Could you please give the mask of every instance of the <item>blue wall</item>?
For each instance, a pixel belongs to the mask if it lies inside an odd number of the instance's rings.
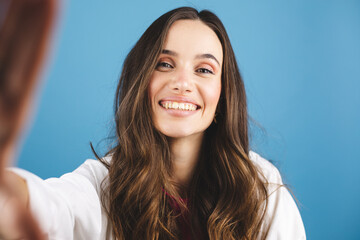
[[[163,1],[98,1],[90,0],[85,3],[81,1],[66,1],[61,15],[52,61],[49,65],[44,83],[40,89],[40,103],[31,128],[24,142],[18,165],[43,177],[58,176],[75,168],[87,158],[93,158],[88,144],[91,140],[100,151],[105,152],[106,141],[99,142],[108,136],[112,125],[112,105],[117,80],[126,54],[151,22],[165,12],[176,7],[187,5],[202,9],[206,8],[215,12],[223,21],[229,33],[247,89],[250,114],[262,128],[254,128],[253,149],[274,162],[300,202],[300,209],[309,239],[360,239],[360,149],[360,1],[320,1],[316,0],[292,1],[208,1],[175,0]]]

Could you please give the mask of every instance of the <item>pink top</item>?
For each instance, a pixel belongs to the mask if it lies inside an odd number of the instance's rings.
[[[191,231],[190,221],[189,216],[187,213],[182,213],[178,221],[182,236],[182,239],[185,240],[192,240]],[[164,190],[163,190],[165,194],[169,197],[169,201],[170,205],[174,210],[176,214],[180,214],[181,213],[181,209],[178,203],[176,202],[174,197],[169,194]],[[188,200],[183,198],[179,198],[179,200],[187,205],[188,201]]]

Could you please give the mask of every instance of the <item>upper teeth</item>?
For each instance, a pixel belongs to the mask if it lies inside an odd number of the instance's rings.
[[[182,103],[166,101],[165,102],[161,102],[161,104],[164,108],[168,109],[172,109],[185,110],[192,111],[196,110],[197,106],[193,104],[189,103]]]

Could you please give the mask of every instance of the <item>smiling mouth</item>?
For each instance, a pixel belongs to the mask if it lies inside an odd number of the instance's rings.
[[[166,109],[180,110],[183,111],[195,111],[201,108],[200,107],[200,106],[190,103],[186,102],[182,102],[168,101],[160,101],[159,104],[162,107]]]

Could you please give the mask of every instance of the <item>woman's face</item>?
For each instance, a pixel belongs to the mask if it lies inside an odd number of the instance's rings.
[[[223,58],[222,46],[215,32],[199,20],[178,20],[170,28],[162,52],[159,57],[157,66],[151,77],[149,88],[149,93],[153,114],[153,120],[156,128],[166,136],[176,138],[184,137],[202,134],[209,126],[212,123],[221,92],[221,73]]]

